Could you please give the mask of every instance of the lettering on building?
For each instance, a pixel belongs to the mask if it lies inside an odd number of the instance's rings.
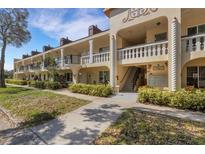
[[[153,65],[153,70],[156,71],[161,71],[165,70],[165,66],[163,65],[158,64],[154,66]]]
[[[123,23],[125,23],[135,19],[136,18],[143,16],[146,16],[152,13],[157,11],[159,9],[157,8],[130,8],[132,9],[128,9],[128,12],[127,17],[123,18],[122,22],[123,20]]]

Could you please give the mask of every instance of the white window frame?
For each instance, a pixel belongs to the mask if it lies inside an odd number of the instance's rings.
[[[188,29],[191,28],[196,27],[197,29],[197,34],[195,35],[199,35],[198,31],[198,27],[202,25],[205,25],[205,23],[201,23],[203,24],[192,25],[187,27],[186,34],[188,37]]]

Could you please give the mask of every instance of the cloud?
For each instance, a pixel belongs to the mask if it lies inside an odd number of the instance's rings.
[[[13,64],[11,63],[7,63],[6,61],[5,66],[5,70],[12,70],[13,68]]]
[[[96,25],[103,30],[107,29],[109,27],[108,22],[108,18],[103,15],[101,11],[102,10],[96,9],[36,9],[32,11],[30,19],[30,26],[37,28],[43,31],[43,33],[50,37],[51,38],[53,38],[57,40],[62,37],[67,37],[72,40],[74,40],[87,36],[88,32],[88,27],[91,25]]]

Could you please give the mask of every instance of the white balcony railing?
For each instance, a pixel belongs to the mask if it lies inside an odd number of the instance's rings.
[[[89,55],[85,56],[81,56],[81,64],[88,64],[89,63],[89,59],[90,59]]]
[[[126,60],[137,59],[148,58],[157,57],[165,55],[169,54],[168,53],[168,41],[162,41],[164,42],[159,42],[148,44],[141,45],[135,46],[124,48],[119,50],[119,54],[118,56],[119,60]]]
[[[104,53],[93,54],[92,59],[93,57],[92,61],[93,59],[92,63],[99,63],[108,62],[110,60],[110,56],[109,52],[102,52]],[[88,64],[91,62],[89,61],[90,59],[89,55],[85,55],[87,56],[82,56],[81,59],[81,64]]]
[[[198,35],[187,37],[182,38],[182,51],[185,52],[189,52],[200,51],[204,51],[205,49],[204,44],[205,46],[205,34],[200,34],[202,35]]]
[[[105,62],[109,61],[109,57],[110,59],[109,54],[110,56],[109,52],[102,52],[104,53],[94,54],[93,57],[93,63],[98,63]]]

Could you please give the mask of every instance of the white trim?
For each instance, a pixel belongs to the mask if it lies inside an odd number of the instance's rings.
[[[203,24],[199,24],[187,26],[186,30],[186,34],[188,37],[188,28],[190,28],[197,27],[197,35],[200,35],[198,32],[198,26],[205,25],[205,23],[201,23]]]
[[[189,36],[181,38],[182,40],[194,38],[199,37],[205,36],[205,34],[199,34],[197,35]]]

